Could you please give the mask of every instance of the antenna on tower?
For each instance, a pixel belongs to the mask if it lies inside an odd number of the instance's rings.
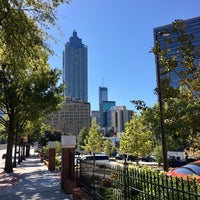
[[[104,87],[104,78],[102,78],[102,87]]]

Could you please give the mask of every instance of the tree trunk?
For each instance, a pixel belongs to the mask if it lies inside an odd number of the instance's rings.
[[[5,169],[4,169],[6,173],[10,173],[13,172],[12,159],[13,141],[14,143],[14,122],[15,121],[11,120],[10,121],[8,132],[7,147],[6,160],[5,165]]]

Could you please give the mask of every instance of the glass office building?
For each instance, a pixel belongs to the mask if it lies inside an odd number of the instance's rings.
[[[99,104],[100,106],[101,102],[106,101],[108,101],[108,89],[105,87],[99,87]]]
[[[66,84],[66,88],[65,93],[66,96],[70,96],[76,99],[80,99],[84,102],[88,102],[88,73],[87,52],[87,46],[83,44],[81,39],[77,36],[77,32],[73,30],[73,34],[65,45],[65,49],[63,53],[63,80]]]
[[[114,101],[102,101],[100,105],[100,116],[101,124],[103,127],[107,127],[107,112],[111,107],[116,106],[116,102]]]
[[[170,48],[170,52],[167,54],[168,56],[177,54],[177,48],[181,47],[180,46],[180,44],[177,39],[177,33],[176,35],[171,32],[172,26],[172,24],[168,24],[168,25],[163,26],[155,28],[154,27],[153,33],[154,31],[154,40],[155,42],[158,41],[160,45],[162,50],[165,50],[167,46],[168,47]],[[185,22],[185,33],[187,34],[191,34],[195,37],[194,38],[192,42],[193,45],[198,48],[200,47],[200,17],[198,17],[190,19],[186,20],[176,20]],[[181,71],[185,71],[184,66],[181,65],[179,61],[179,63],[178,66],[174,69],[165,74],[162,74],[162,66],[158,66],[161,75],[160,76],[161,81],[166,78],[169,80],[169,84],[174,88],[179,88],[180,84],[181,77],[179,73]],[[166,37],[168,37],[174,42],[170,44],[169,45],[166,41]],[[169,32],[168,36],[165,35],[168,35],[163,33],[168,33],[169,30]],[[196,60],[196,62],[199,62],[199,60]]]

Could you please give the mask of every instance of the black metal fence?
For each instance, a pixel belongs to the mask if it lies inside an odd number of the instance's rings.
[[[79,181],[80,184],[90,190],[94,194],[94,199],[119,200],[200,200],[200,185],[195,179],[191,180],[184,180],[177,178],[168,177],[163,173],[149,169],[144,169],[135,167],[133,168],[126,165],[120,166],[112,165],[108,163],[104,163],[96,161],[81,161],[78,173]]]

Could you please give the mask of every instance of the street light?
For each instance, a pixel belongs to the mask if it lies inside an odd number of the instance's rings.
[[[160,125],[161,133],[162,147],[163,161],[163,165],[164,171],[168,171],[167,151],[166,143],[166,139],[165,126],[163,112],[163,103],[162,98],[161,85],[160,72],[159,59],[157,55],[156,56],[156,66],[157,84],[157,88],[158,96],[159,108],[160,114],[159,112],[160,118]],[[162,36],[164,37],[169,36],[169,33],[161,32],[155,32],[155,38],[156,44],[158,41],[158,36]]]

